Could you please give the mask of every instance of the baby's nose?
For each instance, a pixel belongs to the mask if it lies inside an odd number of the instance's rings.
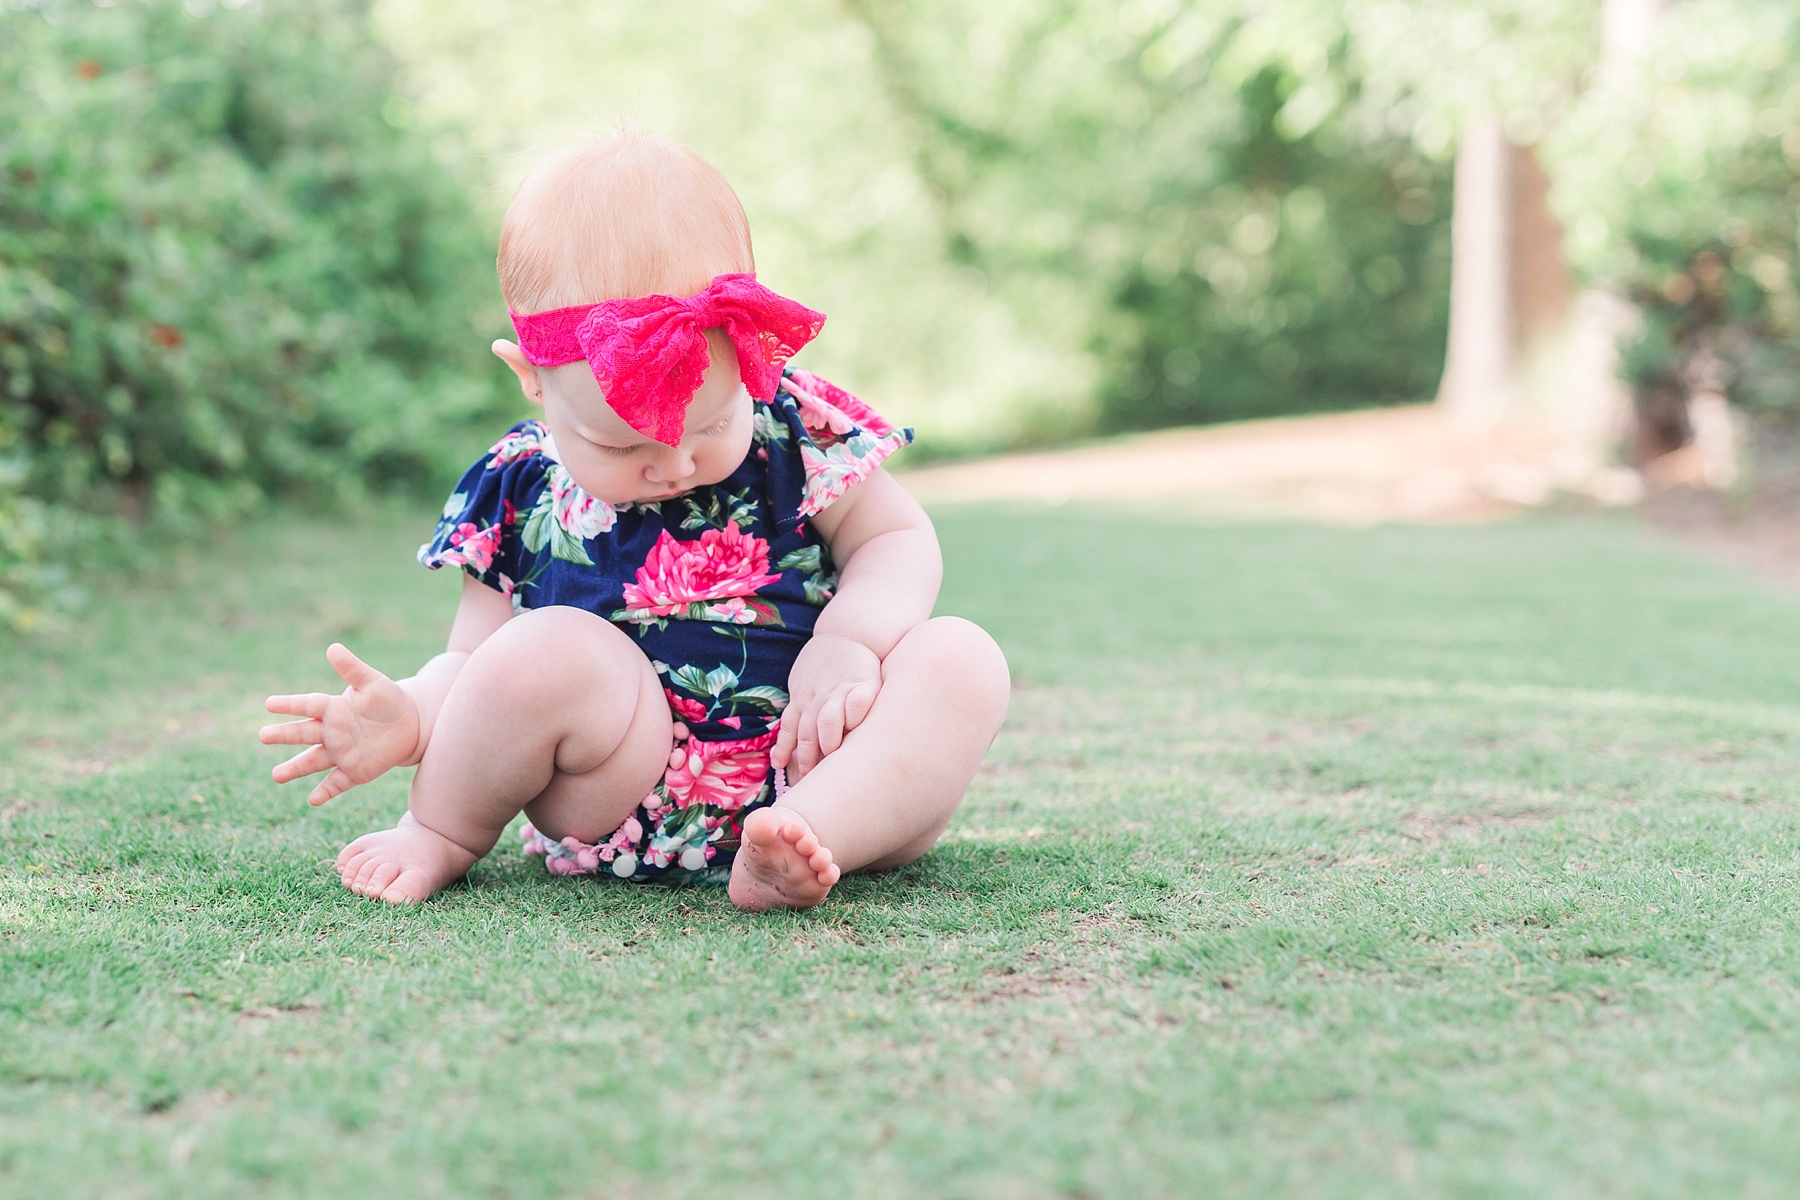
[[[689,477],[693,472],[694,462],[691,454],[680,448],[673,448],[665,453],[657,456],[646,468],[646,474],[652,482],[663,484],[676,484]]]

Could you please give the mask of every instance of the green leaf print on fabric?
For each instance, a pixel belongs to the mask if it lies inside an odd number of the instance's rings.
[[[679,667],[671,668],[666,664],[657,663],[656,666],[668,673],[672,681],[677,683],[686,690],[697,695],[708,695],[707,674],[695,665],[685,664]]]
[[[656,660],[652,665],[659,674],[667,677],[669,684],[680,689],[696,702],[703,702],[705,720],[716,720],[740,716],[740,710],[751,710],[763,716],[779,715],[789,704],[789,693],[780,687],[765,684],[739,688],[742,679],[741,672],[722,663],[707,672],[692,663],[675,666]],[[729,634],[735,632],[722,629],[718,632]],[[698,708],[689,715],[699,716]]]
[[[764,709],[773,714],[778,714],[786,708],[789,702],[789,694],[783,689],[770,685],[757,685],[733,692],[728,699],[734,702],[747,702],[760,709]]]
[[[590,566],[595,564],[584,546],[585,541],[611,529],[617,520],[617,510],[610,504],[592,497],[579,487],[560,463],[550,462],[544,472],[545,486],[527,519],[522,535],[524,545],[535,554],[548,544],[552,557],[576,564]]]
[[[758,403],[753,412],[753,442],[763,445],[774,445],[785,448],[793,442],[793,433],[787,424],[764,404]]]
[[[722,529],[733,524],[741,529],[748,529],[754,524],[757,502],[752,492],[746,490],[734,493],[725,493],[717,489],[705,489],[704,501],[691,494],[678,498],[687,510],[680,523],[680,528],[687,530],[710,528]]]
[[[534,553],[541,551],[548,544],[552,557],[581,565],[594,565],[581,539],[556,522],[553,512],[553,500],[551,490],[545,487],[527,518],[521,533],[524,546]]]
[[[802,573],[802,586],[808,602],[822,606],[833,597],[837,580],[836,572],[831,569],[828,553],[823,545],[809,545],[784,555],[776,564],[776,569],[782,571],[797,569]]]

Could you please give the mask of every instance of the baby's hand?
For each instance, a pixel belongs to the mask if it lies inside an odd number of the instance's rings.
[[[409,762],[417,749],[420,719],[412,697],[394,681],[360,660],[343,645],[334,643],[326,652],[329,663],[349,685],[340,696],[319,693],[270,697],[265,704],[269,712],[300,716],[307,719],[262,727],[258,738],[265,744],[306,744],[310,748],[272,769],[274,779],[280,784],[330,768],[331,772],[308,796],[309,803],[318,806],[355,786],[371,781],[393,767]]]
[[[881,687],[881,662],[874,652],[858,641],[833,635],[818,635],[809,640],[798,656],[789,676],[790,702],[782,716],[777,742],[770,755],[774,767],[786,768],[789,782],[796,783],[842,744],[845,735],[860,725],[870,710]]]

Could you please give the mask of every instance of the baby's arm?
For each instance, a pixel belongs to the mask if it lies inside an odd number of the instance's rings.
[[[873,705],[881,684],[881,662],[906,634],[929,618],[941,580],[941,555],[931,522],[916,502],[885,470],[878,470],[813,519],[839,570],[838,590],[817,619],[813,636],[797,659],[790,676],[790,700],[771,759],[796,783],[860,724]]]
[[[278,784],[329,769],[330,773],[307,797],[316,806],[397,766],[417,764],[422,758],[443,701],[472,651],[514,615],[510,600],[467,576],[446,652],[431,659],[415,676],[396,682],[362,661],[340,643],[327,649],[327,659],[349,686],[339,696],[322,693],[269,697],[266,706],[270,712],[304,717],[299,721],[265,726],[258,735],[264,744],[304,744],[310,747],[272,770]]]

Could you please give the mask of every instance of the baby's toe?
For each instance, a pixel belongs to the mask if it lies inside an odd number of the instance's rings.
[[[372,895],[369,886],[376,873],[382,869],[384,865],[382,861],[371,856],[365,859],[357,868],[350,886],[352,891],[365,896]]]
[[[405,905],[419,903],[421,896],[420,879],[416,871],[399,874],[396,879],[372,894],[387,903]],[[428,888],[424,894],[429,894]]]
[[[743,823],[742,830],[744,839],[759,848],[767,849],[780,839],[784,831],[783,822],[770,809],[761,809],[750,814]]]
[[[371,898],[383,897],[391,885],[402,876],[402,869],[398,864],[384,863],[377,866],[358,890],[364,895]]]

